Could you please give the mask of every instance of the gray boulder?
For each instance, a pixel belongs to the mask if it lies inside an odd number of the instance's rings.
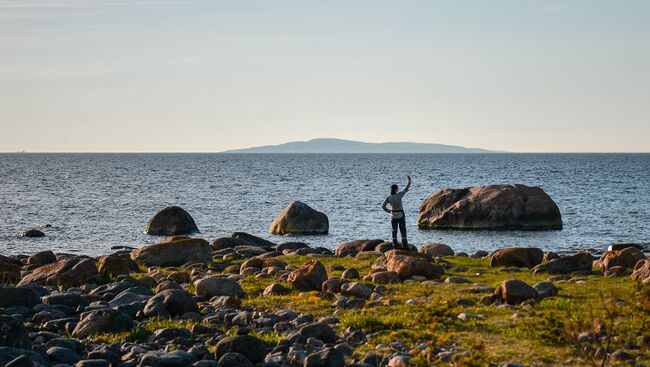
[[[170,206],[160,211],[153,216],[146,225],[145,232],[150,235],[182,235],[199,232],[198,228],[194,220],[187,211],[177,206]]]
[[[329,229],[329,222],[326,215],[318,211],[299,201],[294,201],[287,206],[275,219],[272,223],[269,228],[270,233],[279,235],[290,234],[327,234]]]
[[[202,239],[180,236],[178,237],[170,237],[157,244],[146,246],[133,251],[131,254],[131,259],[136,262],[149,266],[179,266],[188,263],[206,263],[212,261],[212,254],[210,246],[208,242]]]
[[[545,230],[562,228],[562,219],[558,206],[541,188],[515,184],[513,185],[494,185],[471,187],[460,189],[446,189],[435,192],[421,205],[417,220],[418,227],[422,229],[485,229],[508,230]]]

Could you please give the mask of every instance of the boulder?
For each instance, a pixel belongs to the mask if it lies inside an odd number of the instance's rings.
[[[547,281],[543,281],[535,284],[533,287],[538,293],[540,298],[544,298],[556,296],[558,294],[558,290],[552,282]]]
[[[158,212],[150,219],[145,228],[145,233],[151,235],[182,235],[199,232],[198,228],[194,220],[187,211],[177,206],[170,206]]]
[[[614,250],[606,251],[595,264],[595,267],[605,270],[618,266],[629,269],[634,268],[639,261],[645,259],[644,253],[636,247],[630,246],[631,247],[626,247],[620,250]]]
[[[491,254],[489,255],[490,261],[490,265],[493,267],[521,267],[532,268],[542,262],[544,255],[543,250],[536,248],[529,248],[513,247],[511,248],[505,248],[496,250]]]
[[[313,322],[303,326],[296,332],[290,334],[289,339],[293,335],[300,335],[306,339],[311,338],[315,338],[320,340],[326,343],[333,343],[337,341],[338,337],[334,330],[330,325],[323,323],[317,322]]]
[[[0,287],[0,308],[5,308],[19,306],[25,307],[30,309],[34,306],[41,303],[41,299],[39,295],[34,291],[30,289],[26,288],[10,288]]]
[[[255,365],[248,360],[245,356],[240,353],[227,353],[220,357],[218,363],[220,367],[255,367]]]
[[[327,234],[329,229],[328,217],[324,214],[311,208],[307,205],[299,201],[294,201],[287,206],[275,219],[272,223],[269,228],[270,233],[278,235],[291,234],[301,234],[305,235],[318,234]]]
[[[238,282],[232,279],[221,276],[208,276],[195,282],[195,287],[197,295],[205,296],[209,298],[216,296],[235,296],[240,298],[244,296],[245,294]]]
[[[395,272],[402,280],[411,278],[413,276],[423,276],[429,279],[439,279],[444,273],[444,269],[439,265],[434,263],[432,258],[427,255],[409,251],[401,250],[390,250],[377,259],[371,267],[376,270],[380,269]]]
[[[323,282],[325,282],[328,278],[326,270],[322,263],[315,260],[313,260],[304,264],[289,274],[287,282],[293,290],[308,291],[320,291]]]
[[[397,273],[393,271],[379,271],[370,274],[364,277],[364,281],[370,282],[376,284],[382,284],[399,283],[400,279]]]
[[[158,302],[163,305],[171,317],[180,316],[189,312],[193,312],[197,313],[199,310],[196,302],[190,293],[183,290],[173,289],[170,289],[160,292],[148,300],[147,305]]]
[[[176,350],[168,353],[160,351],[150,351],[143,354],[140,360],[139,367],[178,367],[189,366],[198,361],[197,358],[193,354],[180,350]]]
[[[363,240],[355,240],[343,243],[337,246],[335,250],[335,255],[340,257],[351,256],[356,256],[358,252],[367,251],[374,251],[376,246],[385,242],[379,239],[370,240],[365,239]]]
[[[17,319],[7,315],[0,315],[0,347],[9,347],[27,349],[31,349],[31,341],[28,335],[28,333],[22,322]]]
[[[539,297],[538,291],[521,280],[515,279],[510,279],[503,282],[495,291],[495,297],[499,298],[509,304],[517,304],[532,299],[537,300]]]
[[[581,252],[577,254],[569,256],[560,256],[549,261],[538,265],[533,268],[533,272],[536,274],[542,273],[555,274],[567,274],[579,271],[591,271],[592,267],[593,259],[591,254],[587,252]]]
[[[370,298],[373,291],[367,286],[361,283],[357,282],[351,282],[341,285],[341,292],[343,295],[366,299]]]
[[[122,275],[128,275],[131,273],[136,273],[140,272],[140,269],[134,261],[130,258],[129,254],[111,254],[113,255],[104,256],[99,259],[98,264],[98,270],[100,274],[107,275],[117,276]]]
[[[44,265],[54,263],[57,261],[55,254],[50,250],[43,251],[37,252],[31,255],[27,260],[27,264],[34,265]]]
[[[639,261],[635,266],[631,276],[632,279],[643,283],[650,283],[650,258],[646,258],[646,259]]]
[[[131,259],[136,262],[149,266],[179,266],[188,263],[206,263],[212,261],[212,255],[210,246],[208,242],[199,238],[177,237],[173,237],[168,240],[157,244],[145,246],[136,250],[131,253]]]
[[[106,309],[93,310],[82,314],[78,323],[72,333],[73,337],[82,339],[93,335],[116,332],[127,331],[134,327],[134,322],[127,315],[115,310],[106,308]]]
[[[56,287],[60,285],[65,286],[79,286],[90,282],[94,282],[98,280],[99,274],[97,268],[93,259],[78,257],[71,257],[73,258],[64,259],[52,264],[42,266],[36,269],[32,273],[25,275],[17,285],[22,285],[28,283],[34,283]]]
[[[264,297],[272,296],[276,296],[290,294],[291,290],[278,283],[272,283],[264,289],[263,294]]]
[[[608,246],[607,252],[608,251],[617,251],[632,247],[636,248],[640,250],[643,250],[643,246],[639,244],[633,243],[613,243]]]
[[[325,348],[309,355],[305,358],[303,366],[312,367],[345,367],[345,361],[344,354],[340,350],[333,348]]]
[[[268,349],[265,343],[261,340],[252,336],[246,335],[239,335],[222,338],[217,344],[216,347],[215,355],[219,358],[228,353],[239,353],[245,356],[250,361],[255,364],[264,360]]]
[[[449,246],[444,244],[438,243],[430,243],[422,246],[419,250],[419,252],[427,255],[435,257],[440,256],[454,256],[454,250]]]
[[[272,249],[276,247],[277,244],[259,237],[243,232],[235,232],[231,234],[231,238],[242,241],[247,242],[247,245]]]
[[[435,192],[421,204],[417,220],[417,226],[421,229],[482,229],[505,230],[551,230],[562,229],[562,221],[559,209],[555,202],[539,187],[531,187],[519,184],[509,185],[496,185],[480,186],[461,189],[445,189]]]
[[[234,248],[238,246],[251,246],[252,244],[245,240],[228,237],[222,237],[220,238],[214,239],[211,244],[215,251],[222,250],[228,248]]]
[[[27,237],[32,238],[45,237],[45,233],[42,232],[42,231],[35,229],[31,229],[29,230],[28,230],[18,233],[18,237]]]
[[[10,262],[4,262],[0,261],[0,280],[5,283],[9,282],[13,283],[19,280],[21,275],[21,266],[17,264]]]

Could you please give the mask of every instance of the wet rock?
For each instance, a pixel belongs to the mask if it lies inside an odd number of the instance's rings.
[[[567,274],[578,271],[591,271],[592,267],[593,259],[591,254],[587,252],[581,252],[577,254],[569,256],[560,256],[547,262],[538,265],[533,268],[533,272],[536,274],[542,273],[555,274]]]
[[[145,228],[145,233],[152,235],[183,235],[195,232],[199,232],[198,228],[194,220],[187,211],[177,206],[171,206],[161,210],[150,219]]]
[[[313,260],[304,264],[289,274],[287,281],[292,289],[303,291],[310,291],[314,290],[317,291],[321,290],[322,283],[327,280],[328,276],[325,268],[319,261]]]
[[[268,350],[266,344],[261,340],[252,336],[246,335],[238,335],[236,336],[226,337],[217,343],[215,353],[218,358],[220,358],[228,353],[238,353],[244,356],[252,363],[258,363],[263,361]]]
[[[22,322],[19,320],[10,316],[4,315],[0,315],[0,347],[9,347],[27,349],[31,348],[31,341],[25,328]]]
[[[37,252],[31,255],[27,260],[27,264],[34,265],[44,265],[54,263],[57,261],[55,254],[50,250],[43,251]]]
[[[384,241],[379,239],[369,240],[365,239],[363,240],[356,240],[343,243],[337,246],[335,250],[335,255],[340,257],[349,256],[356,256],[357,253],[364,251],[373,251],[377,245],[384,243]]]
[[[31,229],[29,230],[28,230],[18,233],[18,237],[35,238],[41,237],[45,237],[45,233],[42,232],[42,231],[35,229]]]
[[[201,295],[210,298],[216,296],[230,296],[243,297],[245,293],[237,281],[232,279],[220,276],[210,276],[201,279],[196,282],[195,285],[197,295]]]
[[[20,306],[24,307],[31,308],[36,305],[41,303],[41,299],[37,293],[31,289],[25,288],[10,288],[0,287],[0,308],[4,308],[16,306]]]
[[[422,229],[481,229],[518,230],[539,230],[562,229],[562,221],[559,209],[556,204],[541,188],[516,184],[514,185],[493,185],[472,187],[461,189],[446,189],[435,192],[421,204],[417,220],[418,227]]]
[[[80,257],[74,257],[59,261],[55,263],[46,265],[39,267],[29,274],[23,277],[18,285],[30,283],[34,283],[51,286],[76,286],[97,281],[99,274],[95,262],[91,259]]]
[[[519,267],[532,268],[542,262],[544,255],[543,250],[536,248],[527,248],[513,247],[511,248],[507,248],[499,249],[490,254],[490,265],[493,267]]]
[[[76,338],[85,338],[94,335],[106,333],[118,332],[130,330],[134,327],[134,322],[127,315],[112,309],[99,309],[82,314],[79,322],[76,326],[71,335]]]
[[[503,282],[495,291],[495,296],[509,304],[517,304],[530,299],[538,299],[539,295],[537,291],[521,280],[515,279],[510,279]]]
[[[444,256],[454,256],[454,250],[449,246],[444,244],[438,243],[430,243],[422,246],[419,250],[419,252],[433,257]]]
[[[199,238],[193,238],[178,236],[164,240],[157,244],[145,246],[136,250],[131,253],[131,259],[136,262],[149,266],[179,266],[189,262],[194,263],[209,263],[212,259],[212,255],[210,246],[207,241]]]
[[[299,201],[294,201],[287,206],[275,219],[270,226],[269,231],[273,234],[282,235],[291,233],[294,234],[327,234],[329,229],[329,223],[326,215],[313,209],[307,205]]]

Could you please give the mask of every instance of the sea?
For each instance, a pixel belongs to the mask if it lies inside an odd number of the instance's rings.
[[[445,243],[457,251],[472,252],[510,246],[535,246],[545,250],[566,253],[586,249],[602,251],[612,242],[633,242],[648,245],[650,238],[650,154],[278,154],[60,154],[0,153],[0,255],[28,254],[41,250],[98,255],[110,253],[113,246],[139,247],[159,241],[161,237],[145,235],[144,228],[149,218],[161,209],[171,205],[181,206],[191,214],[200,229],[196,236],[211,240],[241,230],[279,243],[297,240],[332,249],[344,241],[368,238],[390,239],[390,220],[380,207],[392,184],[405,185],[407,174],[413,177],[412,188],[404,198],[408,235],[411,243],[417,245],[434,242]],[[538,186],[547,192],[560,208],[564,229],[551,231],[500,231],[418,230],[415,224],[419,206],[434,190],[500,183],[516,183]],[[317,236],[275,236],[268,233],[269,225],[285,206],[293,200],[299,200],[326,214],[330,223],[330,234]],[[32,228],[41,229],[47,236],[42,238],[19,238],[17,233]]]

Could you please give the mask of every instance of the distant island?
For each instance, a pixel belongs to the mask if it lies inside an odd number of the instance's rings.
[[[477,148],[467,148],[458,146],[428,143],[399,142],[372,143],[339,139],[322,138],[305,141],[300,141],[290,142],[278,145],[271,145],[223,151],[223,153],[497,153],[493,151]]]

